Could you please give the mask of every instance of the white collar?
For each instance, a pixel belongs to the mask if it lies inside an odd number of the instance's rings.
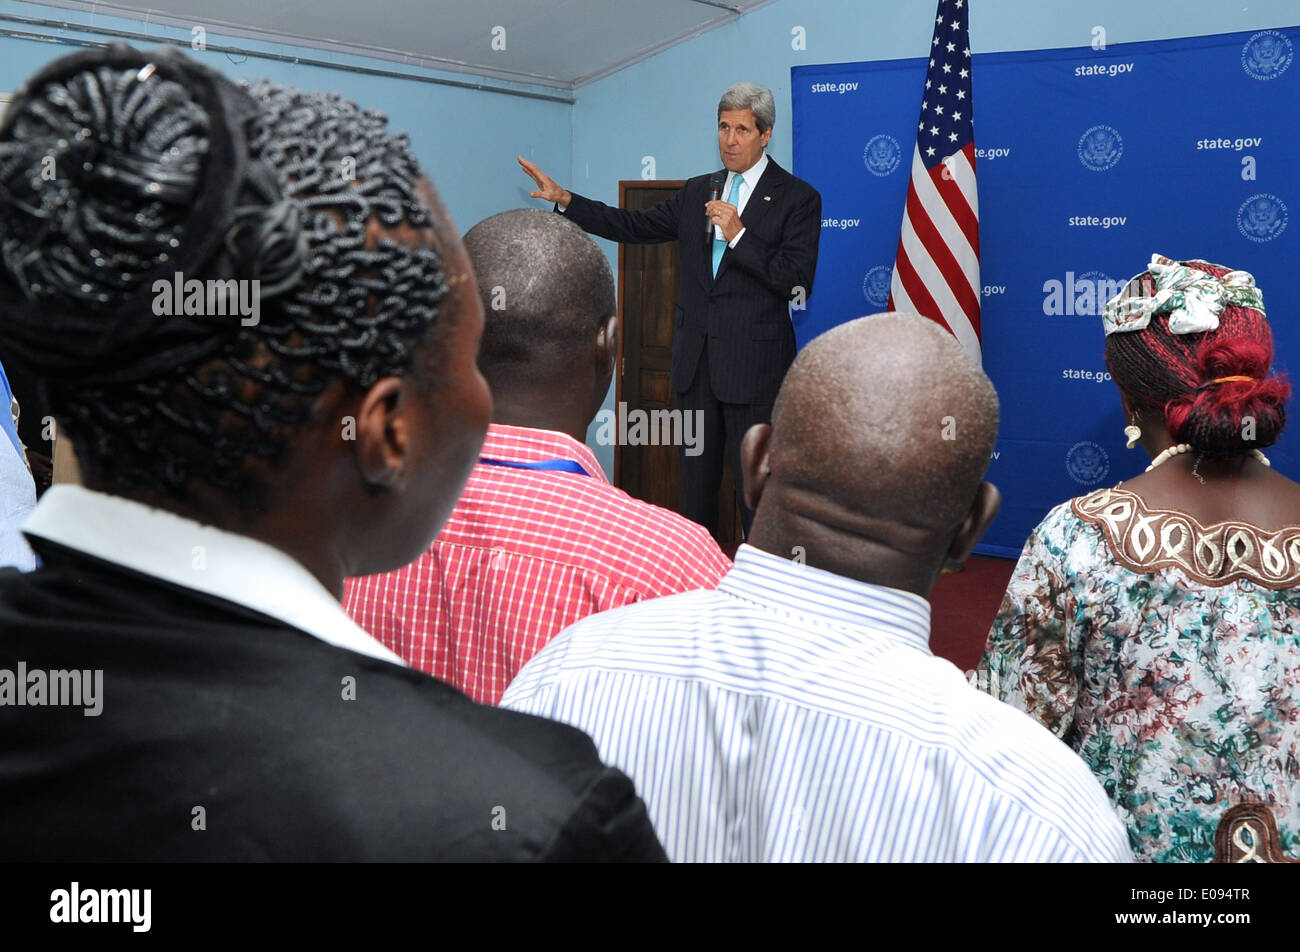
[[[199,591],[252,609],[286,623],[332,645],[404,666],[405,662],[354,623],[334,597],[299,562],[277,548],[251,538],[229,532],[121,497],[64,483],[48,490],[22,526],[23,532],[185,588]]]
[[[739,174],[745,182],[751,195],[758,182],[765,171],[767,167],[769,160],[765,150],[757,162],[747,170]],[[737,175],[733,171],[730,175]],[[728,183],[728,189],[731,183]]]

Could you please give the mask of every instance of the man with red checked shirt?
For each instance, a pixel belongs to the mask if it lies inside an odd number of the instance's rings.
[[[732,565],[705,529],[673,512],[636,499],[610,484],[583,438],[610,385],[619,350],[613,278],[605,257],[580,228],[559,216],[536,210],[515,210],[491,216],[464,236],[487,317],[478,363],[493,392],[495,411],[479,461],[454,512],[429,550],[414,563],[388,574],[348,580],[343,605],[358,623],[413,666],[455,685],[476,701],[496,704],[519,669],[565,627],[591,614],[659,596],[713,586]]]

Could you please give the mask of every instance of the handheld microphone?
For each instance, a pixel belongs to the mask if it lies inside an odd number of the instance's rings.
[[[719,199],[726,179],[726,172],[720,171],[712,174],[710,181],[710,201],[714,201]],[[711,219],[706,212],[706,228],[705,230],[706,240],[712,240],[714,232],[714,225]]]

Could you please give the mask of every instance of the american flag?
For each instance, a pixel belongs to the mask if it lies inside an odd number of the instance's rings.
[[[889,310],[912,311],[943,324],[977,361],[981,357],[978,210],[972,106],[971,57],[968,26],[968,0],[939,0],[921,107],[911,175],[888,305]]]

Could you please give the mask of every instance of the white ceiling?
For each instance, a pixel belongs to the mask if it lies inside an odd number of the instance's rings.
[[[569,89],[591,82],[705,31],[729,22],[773,0],[360,0],[150,0],[146,3],[96,3],[77,0],[41,0],[42,4],[188,29],[199,25],[212,33],[370,56],[415,65]],[[492,49],[496,27],[497,45],[505,49]]]

